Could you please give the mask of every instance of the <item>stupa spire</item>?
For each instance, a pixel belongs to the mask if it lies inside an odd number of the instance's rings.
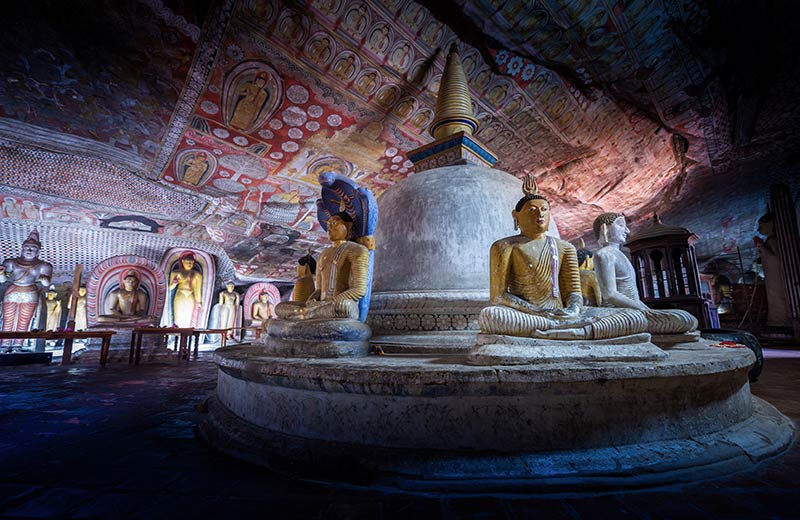
[[[491,168],[497,161],[497,157],[473,135],[478,129],[478,122],[474,115],[468,84],[458,53],[455,42],[450,48],[440,83],[433,121],[430,128],[434,141],[415,149],[408,151],[407,155],[417,173],[434,168],[465,164],[471,164]]]
[[[462,132],[470,136],[478,130],[478,122],[474,115],[468,84],[458,52],[457,46],[454,42],[449,49],[443,74],[440,83],[435,110],[435,116],[430,128],[431,135],[438,140]]]

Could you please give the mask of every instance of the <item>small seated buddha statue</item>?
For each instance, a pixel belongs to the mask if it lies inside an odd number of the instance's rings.
[[[647,319],[647,332],[657,335],[681,334],[694,331],[698,324],[697,319],[688,312],[676,309],[660,310],[652,309],[640,300],[633,265],[621,248],[630,232],[623,214],[617,213],[603,213],[594,220],[593,229],[601,248],[594,253],[594,266],[601,295],[603,306],[610,307],[635,309],[641,311]]]
[[[273,306],[269,299],[269,293],[263,290],[259,295],[257,301],[253,302],[251,310],[251,326],[256,327],[265,331],[268,323],[272,316],[273,310]]]
[[[353,219],[347,212],[343,211],[329,217],[328,224],[328,235],[333,244],[321,253],[317,264],[316,289],[305,302],[283,302],[276,305],[275,311],[278,318],[288,320],[346,318],[359,320],[359,302],[367,292],[367,286],[369,262],[369,250],[364,246],[350,240],[353,230]]]
[[[516,227],[522,233],[495,241],[490,250],[490,291],[491,305],[482,310],[479,317],[481,333],[513,336],[565,340],[587,340],[615,338],[644,332],[647,323],[642,312],[630,309],[615,309],[584,307],[576,249],[568,242],[546,235],[550,221],[550,203],[539,193],[533,176],[527,176],[523,184],[524,197],[519,200],[512,214]]]
[[[104,306],[106,312],[98,317],[98,322],[119,322],[138,321],[144,318],[148,308],[148,299],[146,293],[140,287],[140,276],[136,270],[130,269],[125,274],[123,278],[121,287],[110,292]]]

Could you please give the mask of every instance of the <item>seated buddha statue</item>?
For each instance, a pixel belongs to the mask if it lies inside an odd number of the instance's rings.
[[[643,332],[647,324],[643,314],[637,310],[584,307],[576,249],[568,242],[546,235],[550,220],[550,204],[538,191],[534,178],[528,175],[523,185],[524,198],[520,199],[512,213],[516,227],[522,233],[495,241],[490,250],[490,291],[491,305],[482,310],[479,317],[481,333],[562,340],[609,339]]]
[[[122,285],[117,289],[110,292],[104,306],[105,313],[98,317],[98,322],[120,322],[137,321],[144,318],[148,308],[148,299],[146,293],[140,287],[140,276],[136,270],[132,269],[126,272],[122,281]]]
[[[283,302],[276,305],[275,312],[278,318],[288,320],[346,318],[359,320],[359,302],[367,292],[367,285],[369,261],[369,250],[364,246],[350,240],[353,232],[353,218],[346,212],[342,211],[330,217],[328,221],[328,235],[333,245],[322,252],[317,263],[316,289],[305,302]]]
[[[593,226],[594,233],[601,247],[594,255],[594,266],[600,291],[603,306],[634,309],[641,311],[647,319],[647,331],[653,334],[681,334],[695,330],[698,324],[697,319],[686,311],[674,309],[664,310],[651,309],[640,300],[633,266],[627,256],[620,249],[626,240],[629,232],[624,215],[617,213],[603,213],[595,219]]]
[[[263,290],[259,295],[257,301],[253,302],[251,310],[251,326],[266,330],[265,329],[268,322],[272,317],[273,306],[269,299],[269,293]]]

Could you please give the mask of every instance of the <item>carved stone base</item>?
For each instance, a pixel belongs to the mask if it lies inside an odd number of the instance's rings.
[[[517,365],[547,363],[602,361],[657,361],[667,358],[668,354],[651,343],[649,334],[643,333],[618,338],[602,340],[553,340],[486,334],[478,334],[476,344],[467,358],[467,363],[473,365]]]
[[[368,322],[374,333],[371,343],[382,347],[386,352],[407,353],[439,353],[468,352],[475,343],[475,335],[479,332],[478,317],[481,309],[488,304],[488,291],[393,291],[373,293]]]
[[[391,355],[312,360],[263,356],[262,349],[242,346],[216,350],[214,358],[219,367],[216,393],[209,403],[209,418],[200,428],[201,435],[216,449],[245,460],[300,477],[414,491],[483,493],[592,491],[665,484],[705,479],[752,467],[761,460],[780,454],[794,442],[794,424],[771,406],[751,396],[746,376],[755,356],[747,349],[708,348],[697,344],[666,351],[667,358],[656,362],[562,362],[497,367],[465,365],[461,355]]]
[[[280,357],[299,357],[328,358],[362,356],[368,355],[370,349],[369,340],[372,331],[367,325],[357,320],[344,319],[328,320],[301,320],[295,321],[274,319],[269,322],[267,334],[253,344],[264,346],[266,355]]]

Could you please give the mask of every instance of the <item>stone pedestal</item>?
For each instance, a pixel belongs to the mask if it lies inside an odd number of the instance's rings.
[[[269,356],[288,357],[332,358],[356,356],[366,356],[369,352],[370,327],[357,320],[345,319],[324,320],[320,319],[301,320],[295,321],[274,319],[268,325],[267,334],[253,344],[264,346],[264,353]]]
[[[761,460],[781,453],[794,441],[794,424],[765,402],[751,396],[746,375],[755,358],[749,350],[710,348],[702,342],[669,350],[660,361],[561,362],[502,366],[471,366],[464,355],[417,356],[393,355],[330,359],[295,359],[264,356],[262,349],[231,347],[216,351],[220,377],[208,419],[201,427],[201,435],[215,448],[248,461],[308,477],[415,491],[491,492],[580,490],[644,486],[703,479],[749,468]]]
[[[669,355],[650,342],[650,334],[642,333],[612,339],[587,341],[583,340],[569,341],[540,339],[488,334],[477,334],[477,343],[467,358],[467,363],[474,365],[514,365],[546,363],[614,361],[620,362],[629,361],[658,361],[666,359]]]

